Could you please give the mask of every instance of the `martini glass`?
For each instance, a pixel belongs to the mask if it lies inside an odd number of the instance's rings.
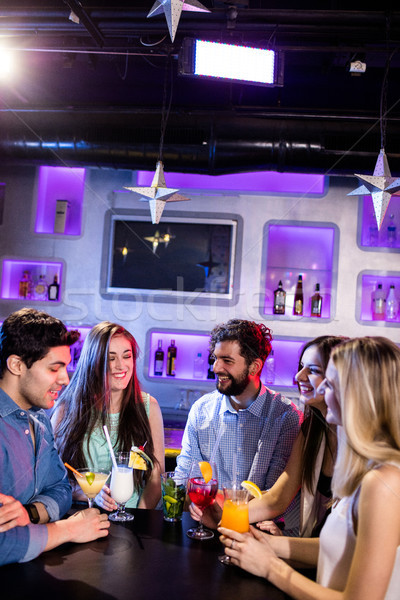
[[[77,482],[88,500],[89,509],[93,507],[94,499],[105,484],[109,476],[110,472],[109,470],[100,470],[92,471],[88,467],[77,469],[74,475]]]
[[[190,470],[187,488],[187,492],[191,501],[197,506],[204,511],[205,508],[210,505],[216,496],[218,489],[218,483],[216,466],[214,463],[210,463],[212,470],[212,478],[206,483],[200,469],[198,462],[193,462]],[[193,539],[200,540],[210,539],[214,537],[214,533],[210,529],[205,529],[202,523],[202,519],[200,519],[198,526],[187,531],[187,536]]]

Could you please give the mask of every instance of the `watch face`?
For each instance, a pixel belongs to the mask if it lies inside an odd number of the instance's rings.
[[[34,504],[27,504],[29,505],[25,505],[25,507],[28,513],[31,523],[35,524],[39,524],[40,518],[37,508]]]

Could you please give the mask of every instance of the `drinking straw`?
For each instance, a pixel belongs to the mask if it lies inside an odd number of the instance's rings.
[[[66,462],[63,464],[75,474],[80,477],[83,477],[83,474],[80,473],[74,468],[67,463]]]
[[[233,478],[232,489],[235,490],[237,489],[237,454],[236,447],[233,456]]]
[[[219,429],[213,449],[211,454],[210,461],[212,463],[214,462],[215,456],[218,449],[219,445],[220,442],[225,429],[225,424],[223,423],[221,427]]]
[[[114,451],[111,442],[107,426],[108,425],[104,425],[103,427],[106,438],[110,453],[113,465],[116,471],[118,469],[116,461],[114,454]]]

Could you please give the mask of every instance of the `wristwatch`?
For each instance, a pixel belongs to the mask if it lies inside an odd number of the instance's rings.
[[[40,518],[39,513],[35,504],[31,503],[23,505],[25,506],[23,507],[27,510],[30,521],[34,524],[38,524],[40,522]]]

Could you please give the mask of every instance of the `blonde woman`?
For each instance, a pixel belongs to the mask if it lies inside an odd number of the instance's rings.
[[[332,482],[333,494],[337,501],[322,530],[320,538],[289,538],[268,536],[252,528],[251,534],[240,534],[220,527],[226,554],[232,557],[233,563],[252,573],[266,578],[293,598],[304,599],[333,600],[398,599],[400,586],[400,349],[390,340],[380,337],[365,337],[344,342],[333,350],[321,388],[328,408],[326,418],[328,423],[338,426],[338,455]],[[286,559],[297,561],[309,566],[317,566],[317,582],[309,580],[286,563]]]

